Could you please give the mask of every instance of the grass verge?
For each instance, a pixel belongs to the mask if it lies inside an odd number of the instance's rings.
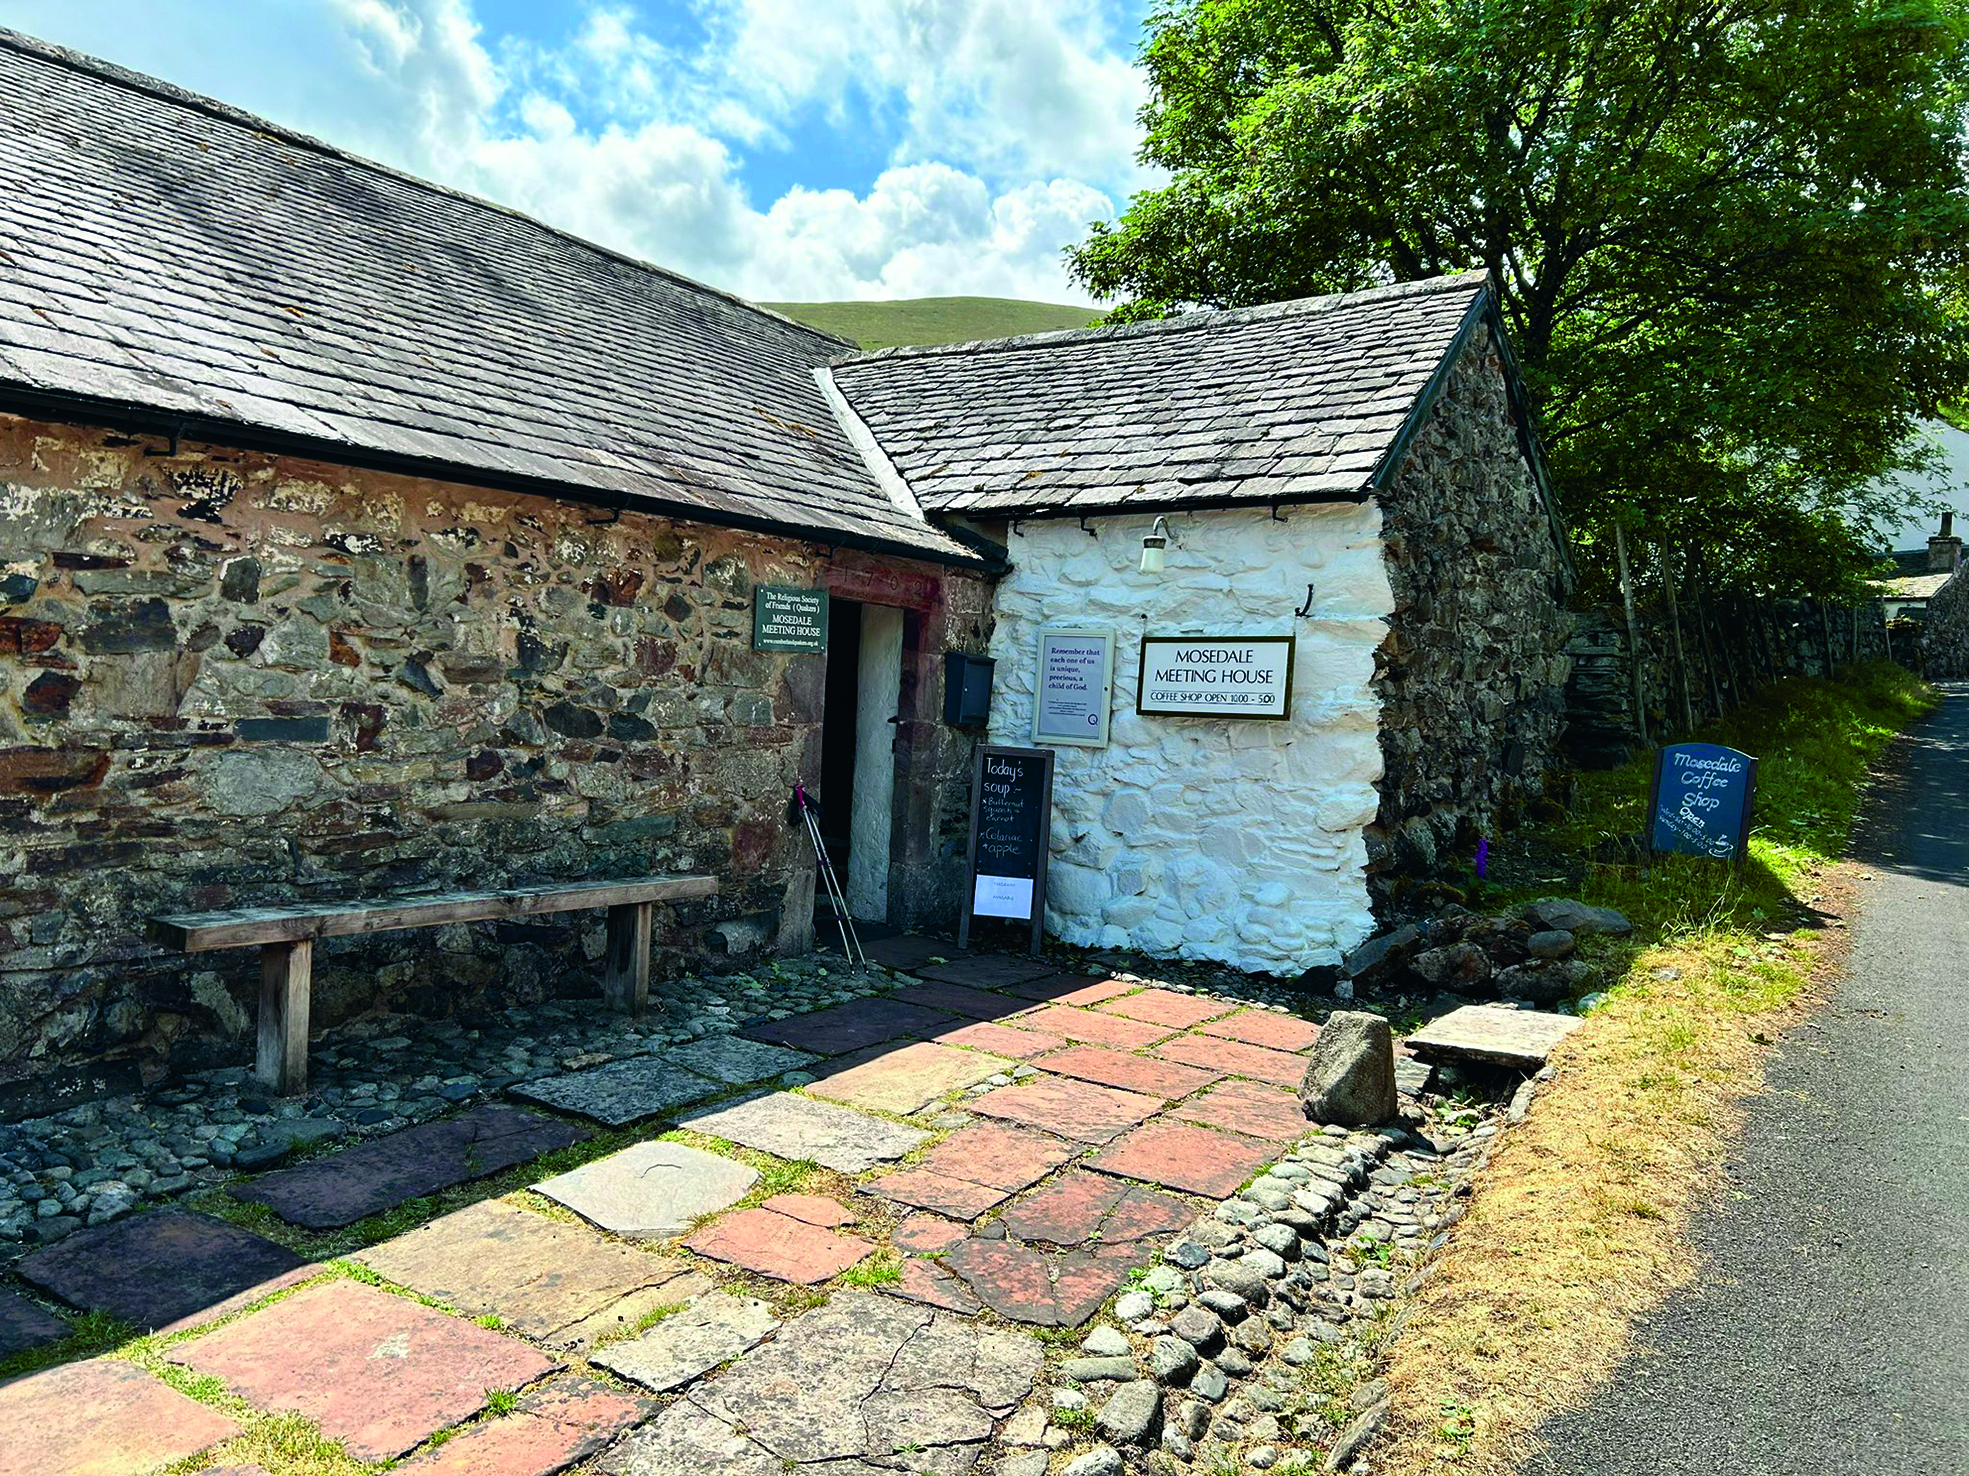
[[[1515,1471],[1545,1417],[1584,1399],[1627,1352],[1633,1323],[1694,1273],[1685,1230],[1739,1119],[1742,1099],[1760,1085],[1766,1049],[1839,957],[1851,880],[1840,867],[1868,769],[1895,733],[1933,706],[1934,693],[1897,667],[1881,662],[1842,672],[1836,682],[1798,679],[1776,684],[1703,736],[1759,755],[1759,794],[1748,862],[1739,873],[1690,858],[1587,864],[1584,899],[1621,908],[1635,924],[1635,936],[1592,949],[1612,986],[1608,999],[1554,1057],[1557,1073],[1527,1120],[1504,1137],[1461,1222],[1387,1353],[1393,1403],[1373,1467],[1392,1476]],[[1537,842],[1616,856],[1643,824],[1649,767],[1641,761],[1583,780],[1569,821]]]

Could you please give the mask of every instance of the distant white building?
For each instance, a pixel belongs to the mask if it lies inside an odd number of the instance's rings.
[[[1952,512],[1957,522],[1969,523],[1969,433],[1945,421],[1938,419],[1922,422],[1921,434],[1936,443],[1942,455],[1936,466],[1927,472],[1902,474],[1892,479],[1897,485],[1938,500],[1937,510],[1912,512],[1899,521],[1879,527],[1884,552],[1925,553],[1928,538],[1936,532],[1939,510],[1943,507]]]

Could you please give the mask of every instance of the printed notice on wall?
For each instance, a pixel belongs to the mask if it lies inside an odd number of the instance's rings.
[[[1289,713],[1294,644],[1291,636],[1148,637],[1143,639],[1136,711],[1144,715],[1285,719]]]
[[[798,652],[824,652],[827,648],[828,624],[828,598],[825,591],[762,585],[755,589],[753,646],[756,650]]]
[[[1108,744],[1114,639],[1111,632],[1083,630],[1049,629],[1040,632],[1035,690],[1033,739],[1037,743],[1098,747]]]
[[[1650,846],[1657,853],[1672,852],[1723,859],[1741,858],[1745,850],[1754,795],[1757,760],[1752,756],[1728,747],[1703,743],[1682,743],[1658,750],[1651,808]]]

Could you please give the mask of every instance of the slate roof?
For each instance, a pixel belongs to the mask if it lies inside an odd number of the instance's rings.
[[[1175,319],[934,348],[889,350],[836,363],[834,380],[927,511],[988,516],[1246,503],[1284,503],[1366,495],[1397,465],[1429,390],[1465,329],[1490,307],[1483,273],[1473,273],[1245,310],[1193,314]]]
[[[163,83],[0,31],[0,405],[74,407],[165,425],[185,421],[185,433],[699,518],[959,560],[971,555],[885,491],[838,423],[814,373],[848,345],[710,289],[571,237],[504,208],[435,187]]]

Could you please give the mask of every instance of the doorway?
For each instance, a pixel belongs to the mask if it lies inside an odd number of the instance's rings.
[[[829,631],[821,742],[820,806],[822,839],[847,897],[849,911],[858,922],[886,922],[895,788],[896,741],[900,707],[904,624],[902,609],[833,597],[829,602]],[[824,888],[816,896],[817,908],[825,912]]]

